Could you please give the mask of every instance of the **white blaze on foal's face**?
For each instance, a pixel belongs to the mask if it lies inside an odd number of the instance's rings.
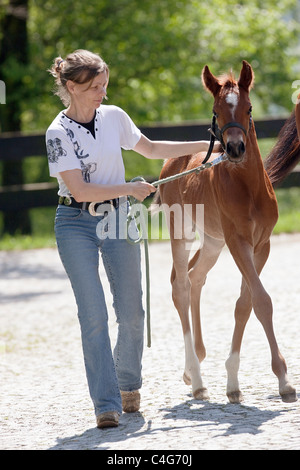
[[[231,105],[231,109],[232,117],[233,119],[235,115],[235,111],[238,103],[238,99],[239,95],[235,92],[231,92],[227,94],[226,99],[225,99],[227,103]]]

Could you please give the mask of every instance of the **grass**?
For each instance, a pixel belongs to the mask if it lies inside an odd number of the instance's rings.
[[[51,247],[55,247],[56,245],[54,233],[54,226],[55,208],[38,208],[29,210],[32,229],[32,235],[21,235],[11,236],[7,234],[3,235],[0,240],[0,250],[22,250],[42,248]]]
[[[0,242],[0,251],[11,251],[24,250],[45,248],[56,247],[54,235],[55,234],[47,236],[39,235],[32,234],[34,235],[18,235],[14,236],[4,235]]]
[[[292,187],[293,188],[281,189],[277,189],[276,194],[279,210],[279,218],[274,230],[274,234],[285,233],[295,233],[300,232],[300,188]]]

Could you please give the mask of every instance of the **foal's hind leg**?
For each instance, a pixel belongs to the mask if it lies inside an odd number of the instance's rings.
[[[192,387],[192,391],[195,398],[199,399],[203,399],[207,398],[207,391],[203,384],[200,369],[199,361],[194,348],[189,318],[190,294],[190,281],[188,275],[188,267],[189,251],[186,246],[186,239],[177,240],[172,239],[173,268],[171,277],[172,289],[172,296],[174,304],[179,314],[182,326],[185,349],[185,369],[183,377],[186,383],[191,379]]]
[[[189,264],[189,277],[191,284],[191,310],[194,338],[195,351],[200,363],[204,360],[206,353],[205,347],[203,342],[200,315],[200,300],[202,289],[205,283],[207,274],[215,264],[224,245],[224,241],[215,239],[205,235],[204,240],[203,247],[199,250],[196,253]]]

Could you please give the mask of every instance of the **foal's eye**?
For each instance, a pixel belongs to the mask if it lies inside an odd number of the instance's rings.
[[[248,113],[249,114],[251,114],[252,110],[252,106],[250,106]]]

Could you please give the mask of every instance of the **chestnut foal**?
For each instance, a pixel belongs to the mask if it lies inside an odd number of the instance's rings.
[[[185,347],[185,361],[184,380],[187,384],[191,383],[194,397],[201,400],[208,398],[208,392],[202,381],[200,365],[206,354],[201,332],[200,311],[200,295],[208,272],[215,264],[223,247],[226,243],[242,275],[241,293],[235,308],[235,323],[230,354],[226,362],[228,379],[227,386],[227,395],[231,403],[239,403],[242,399],[238,378],[240,350],[244,330],[252,308],[263,327],[269,343],[272,357],[272,368],[279,381],[279,392],[283,401],[291,402],[296,400],[296,391],[288,380],[286,363],[278,348],[272,324],[272,302],[259,277],[260,273],[268,258],[270,247],[270,237],[278,216],[277,202],[272,186],[264,169],[251,116],[251,106],[249,94],[254,78],[253,70],[247,62],[243,61],[239,79],[235,80],[232,74],[216,78],[205,65],[201,78],[206,88],[215,97],[213,110],[216,122],[219,127],[219,135],[227,160],[198,174],[192,174],[160,186],[159,192],[160,202],[169,208],[174,205],[189,208],[190,224],[184,223],[171,213],[169,224],[173,262],[171,278],[173,302],[180,316],[183,331]],[[167,160],[163,167],[160,178],[164,178],[199,166],[203,159],[203,154],[198,154]],[[197,204],[205,204],[204,226],[197,226],[204,241],[190,261],[190,238],[193,223],[198,224],[195,216]],[[183,237],[174,236],[178,223],[183,225]],[[189,320],[189,307],[191,307],[192,331]]]

